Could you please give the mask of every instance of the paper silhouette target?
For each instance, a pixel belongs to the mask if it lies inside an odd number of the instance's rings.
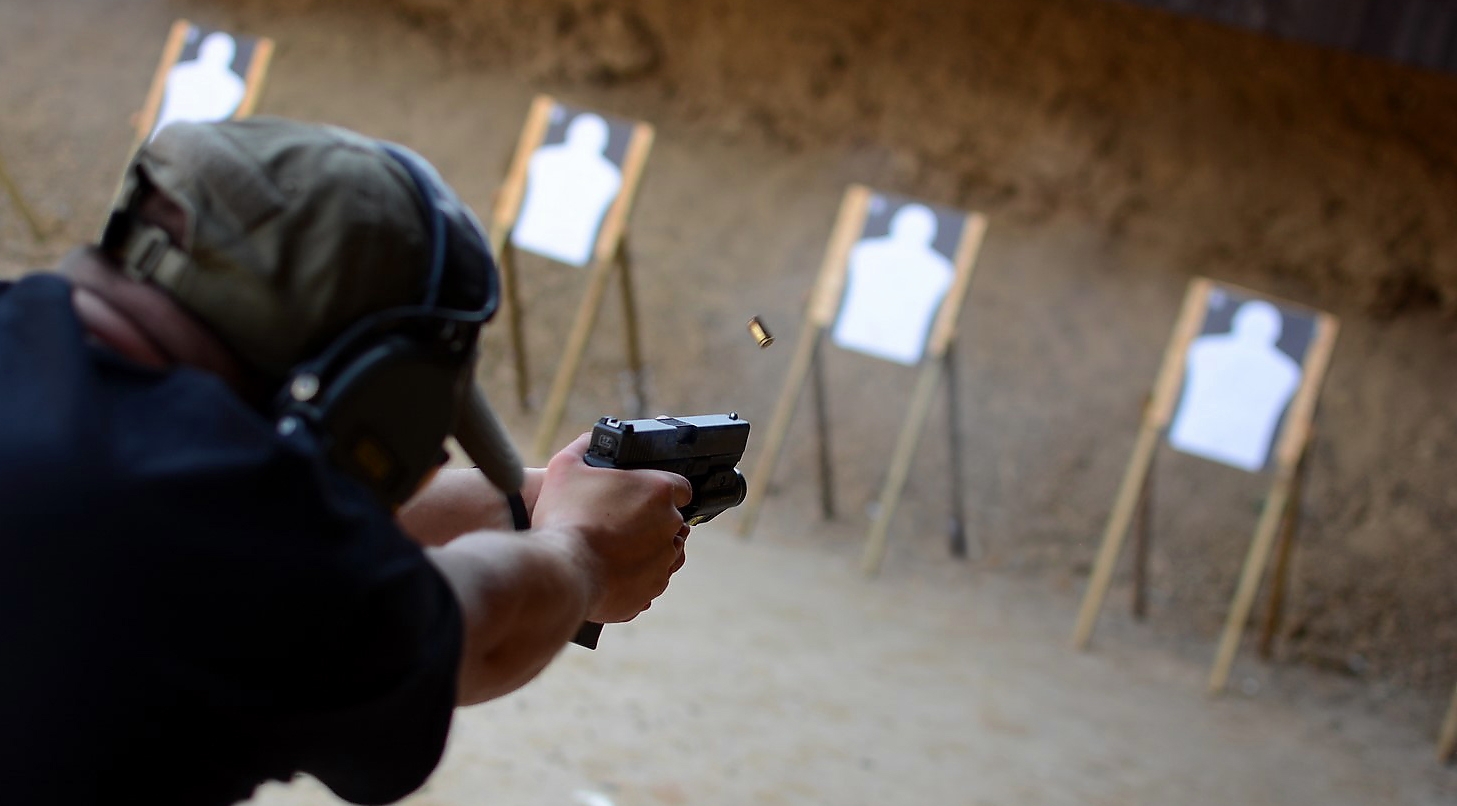
[[[624,186],[623,166],[635,124],[588,111],[576,110],[553,103],[544,137],[527,164],[524,199],[512,233],[512,242],[520,248],[578,268],[590,263],[606,214]]]
[[[1303,362],[1316,327],[1314,315],[1214,286],[1207,295],[1204,319],[1198,335],[1190,343],[1185,358],[1183,388],[1169,428],[1168,441],[1177,450],[1251,472],[1258,472],[1267,468],[1285,413],[1301,383]]]
[[[830,334],[835,345],[904,365],[919,364],[937,314],[955,278],[954,254],[965,227],[965,213],[878,193],[869,197],[863,231],[847,256],[844,298]]]
[[[195,41],[188,46],[194,52],[189,55],[185,52],[168,72],[162,104],[151,137],[175,121],[218,121],[228,119],[237,109],[247,91],[244,76],[246,69],[246,55],[241,72],[235,65],[239,46],[232,35],[222,31],[213,31],[197,39],[198,31],[194,28],[190,33]]]
[[[179,121],[215,121],[247,117],[255,105],[272,52],[272,40],[250,38],[178,20],[169,36],[147,105],[138,122],[138,139],[149,139],[166,126]]]

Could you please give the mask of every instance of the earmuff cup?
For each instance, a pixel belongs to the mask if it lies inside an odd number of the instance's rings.
[[[332,463],[370,488],[380,501],[393,510],[410,497],[420,482],[448,458],[442,446],[452,432],[462,383],[469,383],[466,356],[443,345],[396,333],[366,340],[365,346],[332,367],[302,368],[282,391],[277,409],[280,422],[293,417],[309,425],[320,438]],[[299,400],[300,378],[304,379],[303,390],[316,383],[318,392],[311,399]]]

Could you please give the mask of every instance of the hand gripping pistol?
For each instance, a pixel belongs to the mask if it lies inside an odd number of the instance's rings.
[[[747,483],[736,467],[745,451],[750,425],[735,413],[626,420],[603,416],[594,427],[585,461],[591,466],[621,469],[658,469],[680,474],[690,482],[693,492],[691,501],[679,510],[689,525],[698,525],[743,502],[747,492]],[[587,621],[572,641],[590,648],[595,648],[602,625]]]

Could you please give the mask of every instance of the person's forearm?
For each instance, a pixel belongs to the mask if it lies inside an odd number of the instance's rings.
[[[461,606],[464,619],[464,638],[456,702],[462,706],[505,695],[535,678],[575,633],[597,596],[596,579],[586,555],[565,535],[539,531],[530,534],[483,532],[466,535],[428,553],[449,582]]]
[[[484,529],[508,530],[514,529],[506,497],[493,487],[479,471],[473,468],[455,468],[440,471],[430,483],[403,506],[396,515],[398,524],[416,543],[426,546],[443,546],[460,535]],[[528,512],[533,511],[544,472],[537,468],[527,468],[522,493]]]

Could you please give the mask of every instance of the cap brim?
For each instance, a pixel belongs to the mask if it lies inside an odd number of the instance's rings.
[[[464,451],[496,488],[509,495],[520,491],[524,482],[523,464],[508,434],[494,414],[483,392],[475,382],[468,382],[463,393],[454,436]]]

